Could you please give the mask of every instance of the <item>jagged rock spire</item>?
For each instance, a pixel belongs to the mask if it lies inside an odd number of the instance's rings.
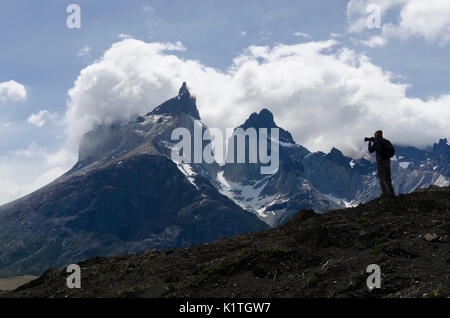
[[[178,96],[182,96],[187,95],[187,97],[190,97],[190,94],[185,81],[184,83],[183,81],[183,83],[180,89],[179,90]]]
[[[199,113],[196,104],[196,99],[190,95],[186,82],[183,82],[182,86],[180,87],[178,95],[175,97],[170,99],[157,107],[151,112],[147,115],[168,115],[175,116],[183,114],[191,115],[194,118],[200,120]]]

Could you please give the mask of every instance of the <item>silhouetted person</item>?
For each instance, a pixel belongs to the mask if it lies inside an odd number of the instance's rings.
[[[383,134],[381,130],[375,131],[373,142],[369,140],[368,149],[370,153],[376,152],[376,157],[378,174],[381,188],[382,192],[382,196],[390,198],[395,197],[395,192],[392,184],[391,173],[390,159],[394,154],[394,149],[391,143],[387,140],[383,138]]]

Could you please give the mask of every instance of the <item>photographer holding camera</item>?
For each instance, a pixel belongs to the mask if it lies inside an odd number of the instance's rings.
[[[392,183],[391,175],[390,158],[394,156],[395,150],[389,140],[383,138],[383,134],[381,130],[375,131],[374,137],[368,138],[367,136],[364,141],[369,141],[368,147],[368,151],[371,153],[376,152],[376,157],[378,174],[383,197],[391,198],[395,197],[395,192]]]

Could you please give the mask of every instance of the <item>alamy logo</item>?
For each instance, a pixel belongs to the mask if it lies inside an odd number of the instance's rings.
[[[75,4],[71,4],[67,6],[66,11],[66,12],[71,14],[67,17],[66,23],[67,27],[71,29],[76,28],[81,28],[81,9],[79,5]]]
[[[256,129],[251,127],[245,130],[241,128],[234,129],[230,128],[226,128],[226,137],[224,138],[222,131],[217,128],[210,128],[206,129],[197,123],[194,126],[194,136],[191,136],[191,132],[186,128],[177,128],[172,131],[171,141],[180,141],[172,147],[171,157],[174,162],[181,163],[210,163],[217,162],[218,164],[231,163],[242,163],[261,164],[260,169],[260,174],[273,174],[278,171],[279,163],[279,128],[273,128],[269,129],[265,128]]]
[[[366,272],[372,274],[367,277],[366,284],[369,290],[370,291],[374,289],[375,288],[381,288],[381,270],[379,265],[375,264],[371,264],[367,266]]]
[[[366,9],[367,13],[371,14],[367,17],[366,24],[369,29],[380,28],[381,28],[381,8],[379,5],[375,4],[369,4]]]
[[[71,264],[67,267],[66,272],[69,273],[73,273],[67,277],[66,282],[67,287],[71,289],[76,288],[81,288],[81,270],[78,264]]]

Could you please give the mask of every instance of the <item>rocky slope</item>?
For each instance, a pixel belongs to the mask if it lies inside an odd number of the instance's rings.
[[[48,270],[39,278],[3,296],[8,297],[446,297],[450,295],[450,244],[448,240],[450,233],[450,187],[432,187],[407,194],[402,194],[397,199],[389,201],[377,199],[356,207],[332,211],[326,214],[317,214],[310,210],[301,210],[284,224],[272,229],[219,239],[213,243],[185,248],[148,251],[142,254],[104,258],[93,258],[80,262],[82,282],[82,289],[69,289],[65,286],[67,274],[64,268]],[[369,292],[366,286],[366,269],[369,264],[379,264],[382,275],[381,288]]]

